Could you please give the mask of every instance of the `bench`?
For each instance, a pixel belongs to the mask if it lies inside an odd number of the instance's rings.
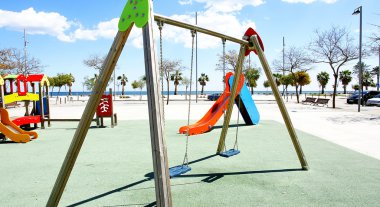
[[[319,105],[323,106],[327,106],[328,108],[328,103],[330,99],[320,98],[319,98],[312,104],[314,105],[321,106]]]
[[[302,104],[314,104],[317,98],[307,97],[306,98],[306,99],[302,101]]]

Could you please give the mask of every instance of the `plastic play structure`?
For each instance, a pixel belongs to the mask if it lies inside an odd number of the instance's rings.
[[[19,127],[22,126],[29,128],[30,124],[34,124],[36,128],[37,123],[41,123],[41,128],[45,127],[44,123],[46,119],[50,125],[50,121],[48,97],[48,90],[49,82],[46,76],[42,74],[37,74],[25,76],[21,74],[22,75],[6,75],[0,79],[1,91],[1,114],[0,133],[15,142],[20,142],[24,143],[29,141],[38,137],[37,132],[25,131]],[[9,114],[5,107],[10,104],[20,102],[20,101],[25,102],[25,116],[17,118],[11,121],[9,117]],[[33,109],[29,113],[29,103],[33,102]],[[29,87],[32,88],[32,93],[27,92]],[[38,93],[36,92],[35,85],[38,85]]]
[[[32,139],[34,139],[38,138],[38,134],[36,132],[32,131],[25,131],[12,122],[9,118],[9,114],[7,110],[3,108],[0,108],[1,123],[0,124],[0,132],[6,137],[10,139],[15,142],[24,143],[28,142]]]
[[[253,51],[257,54],[267,77],[296,152],[302,168],[306,171],[309,167],[303,152],[296,133],[272,74],[268,63],[263,52],[263,45],[259,36],[253,29],[248,29],[242,39],[232,37],[194,25],[174,20],[153,13],[153,0],[128,0],[119,21],[119,29],[103,65],[103,69],[100,74],[75,133],[53,188],[46,206],[58,206],[59,202],[85,139],[92,120],[102,95],[99,91],[105,91],[108,82],[114,70],[124,46],[134,25],[142,29],[143,42],[147,88],[148,105],[152,153],[154,178],[155,182],[156,206],[173,206],[171,192],[170,177],[173,173],[178,175],[190,171],[187,160],[187,151],[185,152],[184,163],[169,170],[169,166],[164,133],[163,103],[159,83],[160,78],[156,56],[155,42],[153,33],[154,21],[158,22],[159,27],[164,24],[168,24],[190,30],[192,37],[192,45],[194,45],[194,35],[198,32],[220,38],[224,41],[228,41],[240,44],[240,50],[233,80],[230,86],[230,94],[228,98],[228,104],[217,149],[217,155],[224,151],[226,137],[236,96],[239,92],[238,87],[242,72],[242,66],[246,55]],[[191,66],[190,73],[192,78],[193,55],[191,55]],[[191,98],[190,97],[188,111],[190,115]],[[187,137],[186,142],[188,142],[188,132]]]
[[[229,101],[231,93],[230,89],[233,83],[234,76],[232,72],[226,73],[225,84],[225,89],[221,96],[217,99],[213,105],[205,115],[197,122],[191,125],[187,126],[183,126],[179,129],[179,133],[184,134],[189,133],[189,135],[194,135],[199,134],[210,131],[215,124],[222,116],[227,108]],[[244,77],[245,76],[241,75],[235,98],[235,103],[238,107],[241,115],[247,125],[257,125],[260,119],[259,113],[257,109],[249,91],[247,87],[244,83]]]
[[[45,119],[50,127],[50,115],[49,110],[50,108],[48,100],[47,102],[49,96],[48,93],[49,82],[47,78],[44,74],[32,74],[27,76],[21,75],[4,75],[4,91],[3,102],[5,105],[21,101],[25,102],[25,116],[14,119],[13,122],[18,126],[23,126],[33,124],[36,126],[37,123],[41,123],[41,128],[44,129],[45,127]],[[31,112],[29,112],[29,102],[32,102],[33,106]],[[32,93],[28,92],[28,87],[32,88]],[[38,91],[36,91],[36,84],[38,88]]]

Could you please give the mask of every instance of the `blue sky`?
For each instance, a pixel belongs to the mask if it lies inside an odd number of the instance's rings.
[[[243,35],[248,26],[257,30],[264,42],[266,56],[271,64],[274,59],[281,59],[282,39],[284,35],[287,47],[292,46],[302,47],[307,45],[313,37],[315,29],[325,30],[334,25],[346,27],[351,33],[357,45],[358,39],[359,17],[351,15],[356,7],[363,5],[363,42],[367,42],[370,35],[375,32],[380,32],[372,24],[380,25],[380,1],[376,0],[251,0],[183,0],[163,1],[155,0],[154,5],[154,11],[159,14],[187,22],[195,22],[195,12],[199,13],[198,22],[201,26],[239,38]],[[84,76],[93,76],[95,71],[85,66],[82,61],[92,55],[104,55],[108,52],[117,31],[117,20],[127,1],[69,0],[62,1],[40,0],[0,0],[0,48],[23,48],[23,28],[28,32],[28,54],[37,58],[45,65],[44,73],[51,76],[61,73],[71,73],[75,75],[74,91],[82,91],[82,84]],[[217,55],[222,52],[221,39],[199,35],[198,65],[199,73],[204,72],[210,76],[210,83],[206,86],[206,90],[222,90],[222,73],[215,70]],[[116,75],[126,74],[129,79],[127,90],[132,90],[130,83],[144,75],[143,52],[141,46],[141,30],[135,27],[125,47],[118,64]],[[183,72],[188,77],[190,73],[191,35],[189,31],[165,25],[163,30],[164,36],[164,58],[182,61],[183,66],[188,69]],[[326,65],[315,65],[310,73],[312,81],[311,85],[304,88],[304,90],[318,90],[319,86],[316,80],[316,74],[321,71],[326,71],[332,75],[331,69]],[[378,65],[378,55],[373,55],[363,60],[372,67]],[[265,90],[262,84],[265,79],[263,71],[256,90]],[[238,50],[239,46],[233,43],[227,43],[227,50],[233,49]],[[252,63],[259,65],[258,58],[251,56]],[[351,69],[356,62],[352,62],[342,69]],[[327,90],[331,90],[333,85],[328,83]]]

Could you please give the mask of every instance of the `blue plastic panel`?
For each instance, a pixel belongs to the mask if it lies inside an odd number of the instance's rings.
[[[184,174],[192,169],[187,165],[179,165],[174,167],[169,168],[169,171],[170,177],[174,177]]]
[[[228,158],[229,157],[239,154],[240,152],[239,150],[231,149],[230,150],[223,152],[219,154],[220,156]]]

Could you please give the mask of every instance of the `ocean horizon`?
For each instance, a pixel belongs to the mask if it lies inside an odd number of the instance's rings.
[[[124,95],[128,95],[132,96],[137,95],[147,95],[146,89],[142,91],[124,91]],[[65,91],[61,92],[52,91],[54,92],[49,92],[50,97],[59,96],[69,96],[69,92]],[[80,92],[76,91],[72,91],[72,96],[87,96],[92,94],[92,92],[90,91],[84,91]],[[268,94],[266,95],[272,94],[272,91],[268,90],[269,91],[263,90],[257,90],[259,91],[254,91],[254,94],[258,94],[262,95]],[[316,94],[320,93],[320,91],[302,91],[302,94]],[[224,91],[204,91],[204,94],[207,95],[215,93],[221,93]],[[177,91],[177,95],[185,95],[186,91]],[[117,91],[116,90],[115,95],[122,95],[122,91]],[[325,91],[325,94],[331,94],[334,92],[332,91]],[[288,94],[295,94],[295,91],[288,91]],[[174,95],[174,91],[169,91],[169,95]],[[166,95],[168,91],[163,91],[162,94]],[[337,91],[338,94],[343,94],[343,91]],[[192,95],[196,95],[196,91],[192,91]],[[351,93],[354,91],[347,91],[347,93]],[[198,95],[201,95],[200,91],[198,91]],[[104,93],[108,94],[108,90]],[[188,91],[187,91],[188,94],[190,92]],[[279,92],[282,93],[282,91]]]

